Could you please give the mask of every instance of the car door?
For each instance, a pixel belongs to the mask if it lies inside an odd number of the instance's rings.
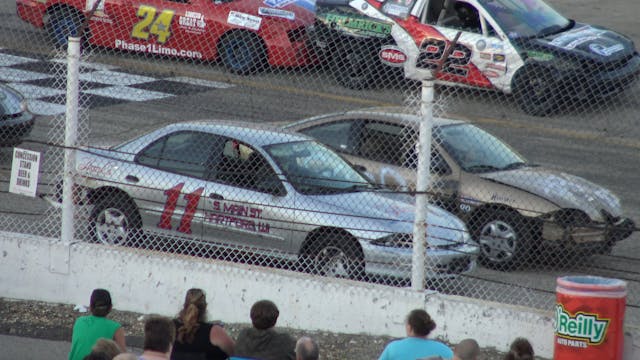
[[[422,66],[429,66],[435,68],[437,61],[441,60],[447,43],[460,33],[457,45],[442,69],[443,73],[439,76],[441,80],[466,84],[474,86],[503,88],[509,84],[510,78],[508,74],[510,62],[518,62],[519,58],[513,49],[510,43],[499,30],[483,8],[479,7],[477,2],[460,0],[432,0],[424,10],[420,19],[421,23],[432,26],[442,34],[446,39],[424,38],[421,47],[421,56]]]
[[[202,222],[204,218],[204,199],[203,195],[206,188],[207,165],[215,143],[209,134],[192,131],[180,131],[171,133],[154,141],[137,154],[134,160],[136,166],[130,170],[125,179],[139,190],[140,196],[136,199],[145,227],[151,230],[196,238],[202,238]]]
[[[222,146],[218,148],[211,166],[211,177],[206,190],[204,233],[208,240],[225,244],[233,248],[239,248],[266,253],[270,253],[274,251],[291,252],[291,228],[295,221],[294,214],[294,203],[291,196],[286,191],[276,172],[264,155],[254,148],[233,138],[221,137]]]
[[[108,38],[108,43],[100,43],[100,45],[127,51],[143,52],[166,56],[193,58],[198,59],[212,57],[210,41],[207,37],[207,26],[213,26],[207,21],[203,6],[203,0],[109,0],[105,5],[104,10],[111,24],[111,32],[105,35],[97,34],[101,38]]]

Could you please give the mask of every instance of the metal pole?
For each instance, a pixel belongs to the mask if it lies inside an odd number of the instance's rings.
[[[428,196],[427,192],[430,185],[430,160],[432,135],[434,91],[434,86],[437,75],[445,65],[449,56],[455,47],[462,32],[458,32],[444,53],[442,58],[437,67],[425,78],[421,82],[421,118],[417,145],[418,157],[416,187],[416,215],[414,220],[413,235],[412,270],[411,284],[413,290],[424,291],[426,280],[426,271],[429,265],[427,255],[428,242],[427,237]]]
[[[421,117],[417,149],[418,155],[416,193],[416,214],[414,222],[412,265],[412,277],[411,282],[413,290],[422,290],[425,288],[427,260],[426,256],[427,242],[427,227],[428,197],[427,192],[430,181],[430,161],[431,137],[433,117],[434,80],[422,80],[421,95]]]
[[[66,105],[64,164],[62,201],[61,236],[62,241],[65,245],[69,245],[73,241],[74,233],[74,209],[73,189],[75,162],[75,149],[77,141],[79,90],[80,37],[69,37],[67,56],[68,61],[67,72],[67,82]]]

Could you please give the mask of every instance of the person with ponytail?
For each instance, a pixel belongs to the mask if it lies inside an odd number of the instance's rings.
[[[407,317],[405,325],[407,336],[406,338],[390,342],[385,348],[379,358],[379,360],[412,360],[426,358],[430,359],[432,358],[453,359],[453,351],[445,344],[435,340],[427,339],[428,335],[435,329],[436,325],[427,312],[421,309],[416,309],[411,311]]]
[[[183,307],[174,321],[177,331],[176,337],[173,348],[171,359],[176,360],[221,360],[228,359],[230,355],[234,353],[235,342],[228,334],[224,328],[222,323],[207,323],[206,318],[207,308],[206,295],[202,289],[192,288],[187,291]]]
[[[530,342],[526,338],[518,337],[511,343],[510,347],[510,351],[505,355],[504,360],[534,360],[534,351],[532,346]]]

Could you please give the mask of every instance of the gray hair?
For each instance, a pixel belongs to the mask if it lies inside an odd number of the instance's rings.
[[[295,352],[296,354],[296,360],[319,360],[319,348],[316,342],[311,338],[307,336],[302,336],[304,337],[299,338],[296,344]]]

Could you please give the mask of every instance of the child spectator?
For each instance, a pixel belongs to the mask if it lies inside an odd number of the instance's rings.
[[[73,327],[71,349],[69,355],[69,360],[81,360],[86,356],[91,353],[93,347],[99,338],[113,339],[118,345],[121,351],[126,351],[125,332],[119,323],[106,318],[112,309],[112,303],[110,293],[104,289],[94,289],[91,295],[89,308],[92,315],[79,317],[75,322]]]

